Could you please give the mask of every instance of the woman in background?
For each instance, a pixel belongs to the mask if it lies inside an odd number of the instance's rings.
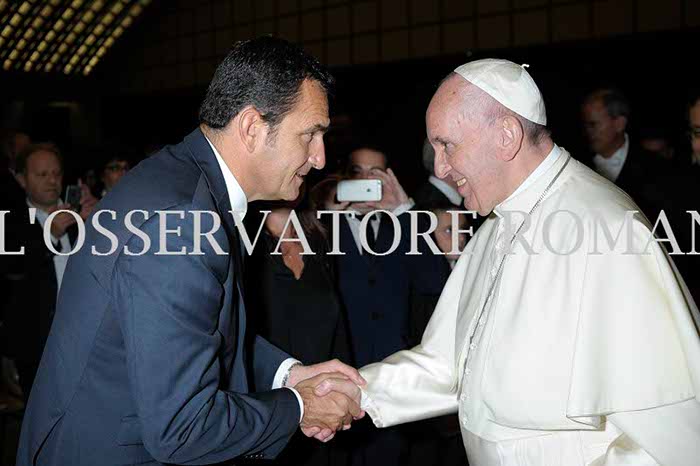
[[[346,321],[337,293],[331,265],[326,255],[327,247],[326,229],[316,220],[316,210],[312,205],[300,206],[295,210],[302,226],[303,233],[315,255],[303,255],[303,248],[300,242],[279,241],[282,239],[296,239],[300,236],[292,224],[285,229],[292,208],[285,205],[255,210],[271,210],[252,256],[246,263],[246,301],[248,313],[258,334],[305,364],[313,364],[335,358],[352,365],[348,341]],[[275,465],[344,466],[347,462],[347,453],[335,442],[324,444],[297,434],[289,445],[275,461]],[[262,214],[256,219],[250,214],[250,237],[254,238],[262,219]]]

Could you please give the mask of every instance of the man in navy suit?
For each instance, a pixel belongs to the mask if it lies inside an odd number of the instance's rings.
[[[363,414],[358,407],[360,375],[337,360],[305,367],[260,337],[246,336],[246,315],[243,302],[241,249],[233,213],[245,214],[247,202],[259,199],[295,199],[308,171],[325,166],[323,135],[329,124],[327,93],[333,78],[311,57],[287,41],[267,37],[237,44],[216,70],[200,111],[200,126],[176,146],[168,146],[136,167],[102,200],[86,229],[85,244],[69,261],[60,292],[54,321],[27,407],[17,457],[17,465],[178,464],[210,464],[237,458],[275,458],[300,424],[305,434],[325,440]],[[317,398],[314,390],[323,383],[336,385],[341,378],[345,389]],[[249,393],[249,373],[260,392]]]
[[[407,348],[417,343],[411,339],[411,310],[436,303],[449,273],[445,266],[443,257],[434,254],[423,240],[419,240],[417,246],[418,255],[411,254],[411,216],[409,212],[414,203],[405,193],[388,162],[385,152],[379,147],[370,144],[360,145],[349,154],[348,175],[354,179],[378,179],[382,181],[382,199],[377,202],[355,202],[347,206],[347,210],[356,212],[355,216],[347,214],[338,222],[340,250],[345,254],[336,256],[336,269],[340,295],[348,317],[351,347],[356,365],[362,366],[379,361],[396,351]],[[353,445],[352,466],[380,465],[389,466],[405,464],[409,448],[401,428],[377,431],[369,422],[353,432]],[[417,215],[417,232],[428,231],[427,215]],[[394,219],[385,214],[367,216],[378,208],[394,214]],[[370,253],[361,245],[363,222],[367,247],[378,254]]]

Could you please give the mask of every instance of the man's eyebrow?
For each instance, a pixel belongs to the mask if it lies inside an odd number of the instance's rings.
[[[433,142],[441,144],[448,144],[451,142],[447,140],[442,138],[443,137],[435,137],[434,139],[433,137]]]
[[[304,133],[311,133],[320,132],[324,133],[328,131],[329,127],[329,125],[325,124],[327,125],[321,124],[320,123],[311,127],[304,131]]]

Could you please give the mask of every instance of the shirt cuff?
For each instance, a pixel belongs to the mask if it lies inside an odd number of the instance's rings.
[[[276,372],[273,380],[272,389],[276,389],[283,388],[283,384],[288,377],[287,377],[292,366],[296,364],[300,364],[302,363],[294,358],[288,358],[281,363]]]
[[[299,393],[296,389],[289,387],[285,387],[288,389],[292,391],[296,397],[298,401],[300,409],[300,415],[299,422],[300,424],[303,419],[304,415],[304,404],[300,394]]]
[[[394,209],[392,213],[397,217],[402,214],[414,207],[415,203],[413,199],[409,197],[409,200],[405,203],[401,204]]]

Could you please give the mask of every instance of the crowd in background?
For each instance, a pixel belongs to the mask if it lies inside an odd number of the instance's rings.
[[[294,202],[251,205],[245,224],[254,239],[262,222],[262,231],[252,256],[246,259],[246,302],[255,330],[285,351],[307,364],[338,358],[357,367],[376,362],[397,351],[417,345],[458,256],[453,249],[453,228],[458,225],[458,247],[462,250],[469,239],[466,229],[478,230],[479,219],[463,214],[455,226],[449,211],[466,210],[455,179],[438,179],[433,172],[434,151],[427,140],[421,152],[427,177],[422,187],[408,194],[391,168],[403,161],[383,148],[382,142],[358,136],[345,154],[345,166],[310,187]],[[0,269],[3,293],[0,321],[2,368],[0,409],[20,405],[28,396],[51,325],[58,291],[69,257],[57,253],[73,249],[77,236],[77,217],[63,212],[54,217],[50,230],[51,249],[46,246],[42,227],[54,210],[71,209],[84,221],[99,206],[99,202],[139,158],[131,150],[113,149],[90,161],[90,166],[72,186],[72,197],[63,179],[65,155],[52,143],[32,140],[32,134],[6,128],[1,139],[0,210],[10,212],[3,217],[5,251],[25,250],[24,255],[2,255]],[[700,93],[687,103],[689,153],[673,146],[671,139],[657,128],[642,128],[635,138],[629,134],[630,104],[619,90],[608,88],[592,91],[581,104],[581,127],[590,145],[585,148],[566,148],[578,159],[631,195],[653,224],[664,210],[683,253],[694,250],[690,211],[699,211],[695,191],[700,175]],[[366,418],[332,444],[320,444],[299,435],[276,462],[280,465],[467,464],[455,415],[438,419],[377,431]],[[360,234],[362,218],[377,209],[393,212],[401,227],[398,246],[390,255],[373,255],[362,252]],[[375,202],[338,202],[335,187],[342,179],[381,179],[383,200]],[[426,242],[419,242],[420,255],[410,255],[410,210],[426,210],[435,213],[439,222],[431,236],[443,255],[434,254]],[[387,251],[394,241],[394,223],[383,214],[373,214],[367,221],[366,241],[373,251]],[[698,299],[698,259],[687,255],[673,258],[693,295]],[[317,217],[318,210],[353,211],[355,216],[343,215],[335,225],[329,216]],[[306,255],[297,239],[302,232],[317,254]],[[343,255],[329,255],[332,237],[338,237]],[[299,224],[288,223],[291,210],[297,213]],[[658,228],[657,235],[666,238],[670,232]],[[28,213],[34,207],[35,219]]]

